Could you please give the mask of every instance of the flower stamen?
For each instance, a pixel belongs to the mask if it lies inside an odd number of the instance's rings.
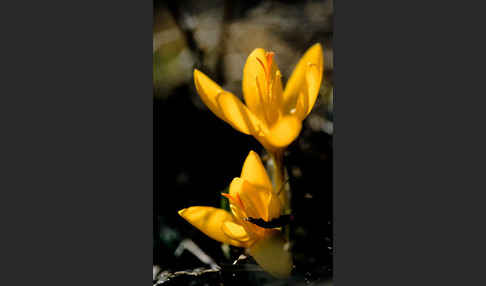
[[[271,66],[272,68],[273,60],[274,52],[267,52],[266,55],[267,64],[268,68],[267,72],[267,76],[270,76]]]
[[[236,196],[232,196],[231,194],[226,193],[222,193],[220,194],[227,198],[234,204],[239,208],[245,212],[246,213],[245,207],[239,195],[240,194],[236,194]]]

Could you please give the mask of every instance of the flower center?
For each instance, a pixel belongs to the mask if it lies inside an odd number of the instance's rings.
[[[237,195],[233,196],[227,193],[221,193],[224,197],[228,198],[231,202],[239,208],[246,213],[245,208],[241,199],[239,195],[240,194],[235,194]]]
[[[238,210],[235,215],[241,219],[242,225],[249,235],[253,237],[260,237],[264,234],[266,230],[262,227],[249,221],[248,213],[246,208],[238,193],[233,195],[226,193],[220,193],[225,197],[229,199],[230,203],[234,205]],[[262,218],[256,218],[256,220],[263,220]]]

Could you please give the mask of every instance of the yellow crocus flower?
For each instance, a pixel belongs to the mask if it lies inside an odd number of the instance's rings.
[[[213,113],[239,131],[246,134],[254,136],[268,151],[275,152],[288,146],[299,134],[302,126],[302,122],[310,112],[318,96],[323,74],[323,54],[321,45],[317,43],[308,49],[295,68],[284,89],[282,87],[281,74],[273,58],[274,52],[268,52],[261,48],[257,48],[249,55],[243,70],[242,88],[245,105],[233,94],[224,90],[217,84],[199,70],[194,69],[194,78],[196,89],[202,100]]]
[[[228,194],[223,194],[230,202],[231,213],[225,210],[206,206],[194,206],[180,210],[179,214],[191,224],[213,239],[234,246],[248,248],[249,252],[264,270],[277,277],[285,277],[290,274],[292,267],[292,260],[291,255],[285,248],[286,243],[279,228],[263,228],[248,221],[248,218],[261,219],[268,222],[280,216],[282,209],[281,204],[257,152],[250,151],[244,163],[240,177],[234,178],[230,185]]]

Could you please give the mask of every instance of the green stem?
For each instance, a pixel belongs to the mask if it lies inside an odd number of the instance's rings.
[[[273,166],[273,181],[276,192],[280,192],[278,195],[282,203],[283,208],[282,209],[282,215],[291,214],[290,195],[290,189],[286,183],[286,174],[283,159],[284,159],[283,154],[283,149],[278,151],[270,153],[272,157],[274,165]],[[287,241],[291,240],[290,239],[290,228],[288,225],[283,227],[283,233]]]
[[[280,190],[279,197],[283,205],[283,214],[290,214],[291,210],[290,205],[290,189],[286,186],[284,186],[286,180],[285,178],[286,172],[285,174],[285,169],[283,161],[283,150],[278,151],[271,153],[274,165],[273,172],[273,178],[275,190],[279,192]]]

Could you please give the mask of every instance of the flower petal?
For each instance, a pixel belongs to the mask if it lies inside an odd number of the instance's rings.
[[[239,247],[244,247],[248,246],[244,243],[234,239],[232,239],[225,234],[222,229],[224,222],[236,222],[235,218],[228,212],[224,210],[211,207],[199,206],[194,206],[178,211],[179,215],[181,216],[198,229],[211,238],[224,243]]]
[[[294,141],[297,136],[298,136],[300,132],[302,127],[302,123],[298,116],[293,115],[289,115],[281,118],[277,122],[269,131],[269,132],[265,137],[269,144],[273,146],[273,148],[283,148],[287,146]]]
[[[281,81],[282,76],[280,71],[277,66],[275,62],[272,70],[272,74],[274,78],[272,83],[271,92],[271,107],[274,108],[278,109],[278,111],[277,115],[281,115],[283,111],[283,90],[282,79]]]
[[[281,201],[278,196],[272,193],[270,196],[269,196],[267,205],[269,206],[267,207],[268,213],[268,221],[270,221],[276,218],[280,217],[280,216],[282,213],[282,206]]]
[[[243,179],[239,178],[235,178],[230,186],[230,192],[237,194],[243,206],[243,209],[247,217],[256,218],[256,219],[261,218],[267,222],[274,218],[280,216],[281,210],[280,202],[277,196],[272,191],[272,189],[260,188],[254,186]]]
[[[255,135],[265,131],[264,127],[256,116],[235,96],[233,94],[223,91],[218,95],[216,99],[218,107],[222,114],[222,119],[229,123],[233,127],[239,131],[248,135],[252,134]]]
[[[305,108],[302,110],[298,110],[297,114],[300,115],[302,120],[310,113],[317,97],[322,79],[323,67],[323,53],[321,44],[317,43],[307,50],[296,66],[285,87],[283,98],[284,102],[284,109],[288,112],[295,108]],[[303,100],[301,104],[298,103],[299,100]]]
[[[257,48],[249,55],[245,64],[243,71],[242,87],[244,99],[247,106],[261,120],[266,117],[269,123],[273,123],[277,118],[282,105],[282,99],[283,95],[281,78],[281,74],[276,63],[273,59],[273,52],[267,52],[263,49]]]
[[[199,70],[195,69],[194,72],[194,79],[196,88],[201,99],[213,113],[239,131],[246,134],[256,134],[261,131],[260,123],[259,121],[238,98],[231,93],[224,90],[217,84]]]
[[[263,188],[272,189],[272,184],[269,178],[265,168],[263,165],[259,155],[255,151],[250,151],[243,165],[242,171],[240,177],[250,183],[256,186]]]
[[[243,213],[236,213],[242,219],[247,217],[258,218],[262,218],[265,214],[265,209],[264,200],[262,200],[260,195],[256,188],[244,180],[240,178],[234,178],[230,185],[229,190],[229,194],[239,200],[236,204],[237,207],[243,211]]]
[[[306,81],[308,89],[308,91],[307,96],[308,94],[307,101],[306,112],[303,116],[304,119],[308,114],[309,114],[313,107],[319,94],[319,91],[322,79],[322,69],[321,69],[316,65],[312,64],[308,66],[306,74]]]
[[[259,265],[266,271],[276,277],[280,278],[284,278],[290,275],[292,268],[292,257],[290,252],[286,248],[286,243],[280,231],[273,231],[270,235],[258,241],[250,247],[250,253]]]
[[[265,55],[266,54],[265,50],[261,48],[256,48],[258,49],[253,50],[248,57],[243,70],[242,85],[243,96],[246,104],[251,111],[260,118],[263,118],[263,111],[262,98],[260,92],[266,89],[266,78],[265,71],[267,62]]]
[[[250,241],[250,236],[243,226],[234,222],[229,221],[225,221],[227,222],[223,223],[222,229],[226,236],[227,235],[231,239],[239,241],[244,244],[248,244]]]
[[[218,84],[213,81],[203,73],[195,68],[194,71],[194,81],[196,89],[200,97],[207,107],[216,115],[220,118],[224,120],[223,115],[218,105],[216,100],[219,94],[224,91]]]

